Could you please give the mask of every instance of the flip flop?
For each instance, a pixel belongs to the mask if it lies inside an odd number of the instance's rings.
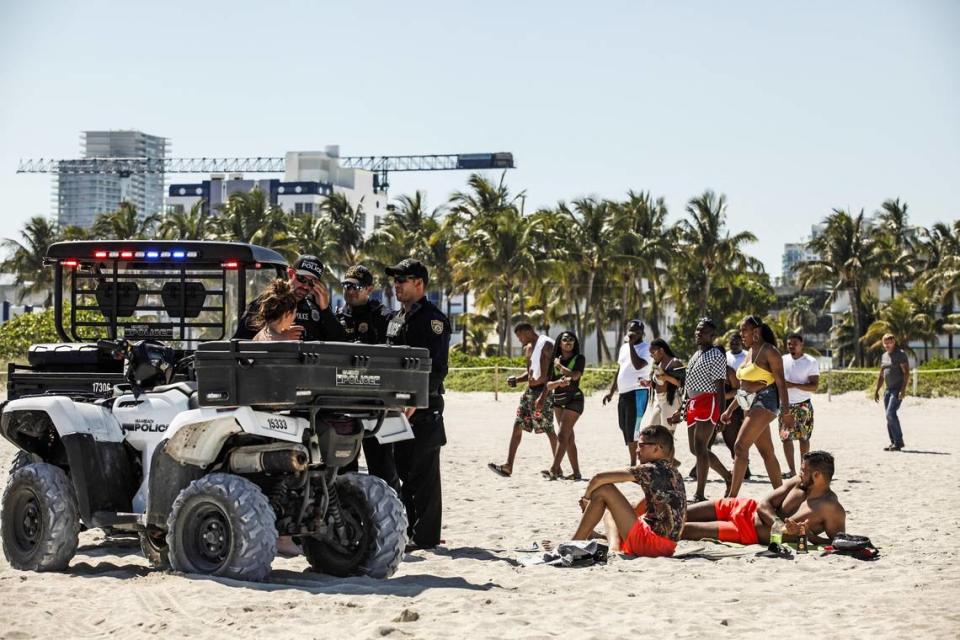
[[[564,476],[563,477],[564,480],[575,481],[579,481],[583,480],[581,474],[575,474],[571,473],[571,474]]]
[[[541,475],[547,479],[553,481],[558,479],[558,475],[551,470],[547,469],[541,471]]]
[[[505,470],[503,465],[492,463],[488,463],[488,468],[492,470],[495,473],[503,477],[511,478],[511,472]]]

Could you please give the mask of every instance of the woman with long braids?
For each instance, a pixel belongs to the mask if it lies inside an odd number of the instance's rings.
[[[557,337],[558,355],[554,360],[555,368],[554,379],[546,385],[545,394],[552,391],[554,395],[554,414],[559,427],[558,444],[552,466],[543,474],[552,480],[561,477],[566,480],[582,480],[574,431],[574,427],[584,409],[585,399],[579,385],[585,366],[585,358],[580,352],[580,344],[576,335],[568,330],[563,332]],[[562,476],[561,465],[564,455],[568,457],[572,470],[571,476]]]
[[[744,345],[749,351],[743,362],[737,370],[740,388],[737,392],[736,402],[729,405],[721,417],[722,424],[729,423],[737,406],[744,410],[744,420],[734,446],[734,463],[731,482],[727,497],[737,497],[747,469],[750,446],[755,444],[763,460],[773,488],[779,488],[782,483],[781,470],[775,452],[769,426],[780,415],[780,408],[789,406],[788,394],[783,372],[782,356],[776,345],[776,338],[771,328],[755,315],[745,317],[739,328]],[[784,415],[784,428],[793,428],[793,416],[788,413]]]

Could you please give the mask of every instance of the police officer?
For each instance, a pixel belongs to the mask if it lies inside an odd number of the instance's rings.
[[[336,316],[344,331],[346,341],[368,344],[383,344],[386,340],[386,330],[387,322],[384,308],[379,300],[369,298],[374,289],[373,274],[364,265],[354,265],[347,270],[342,281],[345,303],[337,309]]]
[[[447,372],[451,326],[445,315],[425,297],[425,289],[428,283],[428,270],[419,260],[407,259],[385,270],[393,278],[396,297],[402,308],[388,314],[387,343],[427,348],[433,361],[429,381],[429,405],[426,409],[407,409],[415,439],[394,443],[393,447],[396,466],[401,484],[401,496],[407,511],[412,548],[435,548],[440,541],[442,509],[440,465],[440,449],[446,442],[443,418],[443,381]]]
[[[373,274],[363,265],[354,265],[347,270],[342,281],[345,303],[337,309],[336,316],[344,331],[346,341],[368,344],[383,344],[386,340],[387,319],[383,305],[377,300],[368,299],[374,288]],[[368,472],[384,480],[400,495],[400,485],[393,454],[393,448],[389,445],[381,445],[375,437],[367,437],[361,442]],[[357,457],[350,463],[340,468],[341,473],[357,472],[359,468],[359,461]]]
[[[287,271],[290,285],[298,301],[295,324],[284,334],[284,338],[290,340],[300,340],[343,341],[345,336],[342,326],[337,320],[329,304],[330,298],[328,290],[322,281],[325,268],[317,257],[310,255],[301,255]],[[258,331],[250,325],[260,306],[260,296],[249,305],[240,321],[233,339],[252,339]]]

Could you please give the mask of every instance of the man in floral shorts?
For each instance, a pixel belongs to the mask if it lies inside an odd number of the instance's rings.
[[[513,465],[523,432],[546,433],[550,443],[552,452],[555,454],[558,442],[553,423],[553,394],[547,387],[547,382],[552,378],[554,350],[553,340],[547,336],[537,334],[529,323],[520,323],[515,329],[515,334],[523,345],[526,362],[526,372],[520,376],[511,376],[507,381],[509,386],[516,386],[518,382],[527,381],[527,387],[521,397],[515,420],[506,463],[502,464],[489,463],[488,467],[500,476],[509,477],[512,473]],[[538,399],[541,399],[541,407],[537,408]]]
[[[781,413],[779,433],[783,444],[783,449],[790,470],[782,476],[788,480],[796,475],[793,440],[799,441],[800,458],[810,451],[810,442],[814,421],[814,412],[811,400],[812,394],[817,390],[819,379],[819,365],[817,360],[804,352],[803,336],[795,332],[787,337],[787,347],[788,353],[783,355],[783,370],[789,398],[789,407]],[[783,416],[786,412],[794,415],[794,424],[792,429],[785,426],[783,422]]]

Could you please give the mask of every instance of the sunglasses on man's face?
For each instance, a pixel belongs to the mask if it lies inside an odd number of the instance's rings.
[[[316,285],[319,281],[317,279],[306,276],[303,276],[298,273],[295,277],[298,283],[311,287]]]
[[[358,291],[363,288],[361,285],[353,283],[342,283],[342,286],[345,291]]]
[[[406,282],[410,281],[414,279],[414,277],[410,276],[395,276],[393,279],[395,284],[402,284]]]

